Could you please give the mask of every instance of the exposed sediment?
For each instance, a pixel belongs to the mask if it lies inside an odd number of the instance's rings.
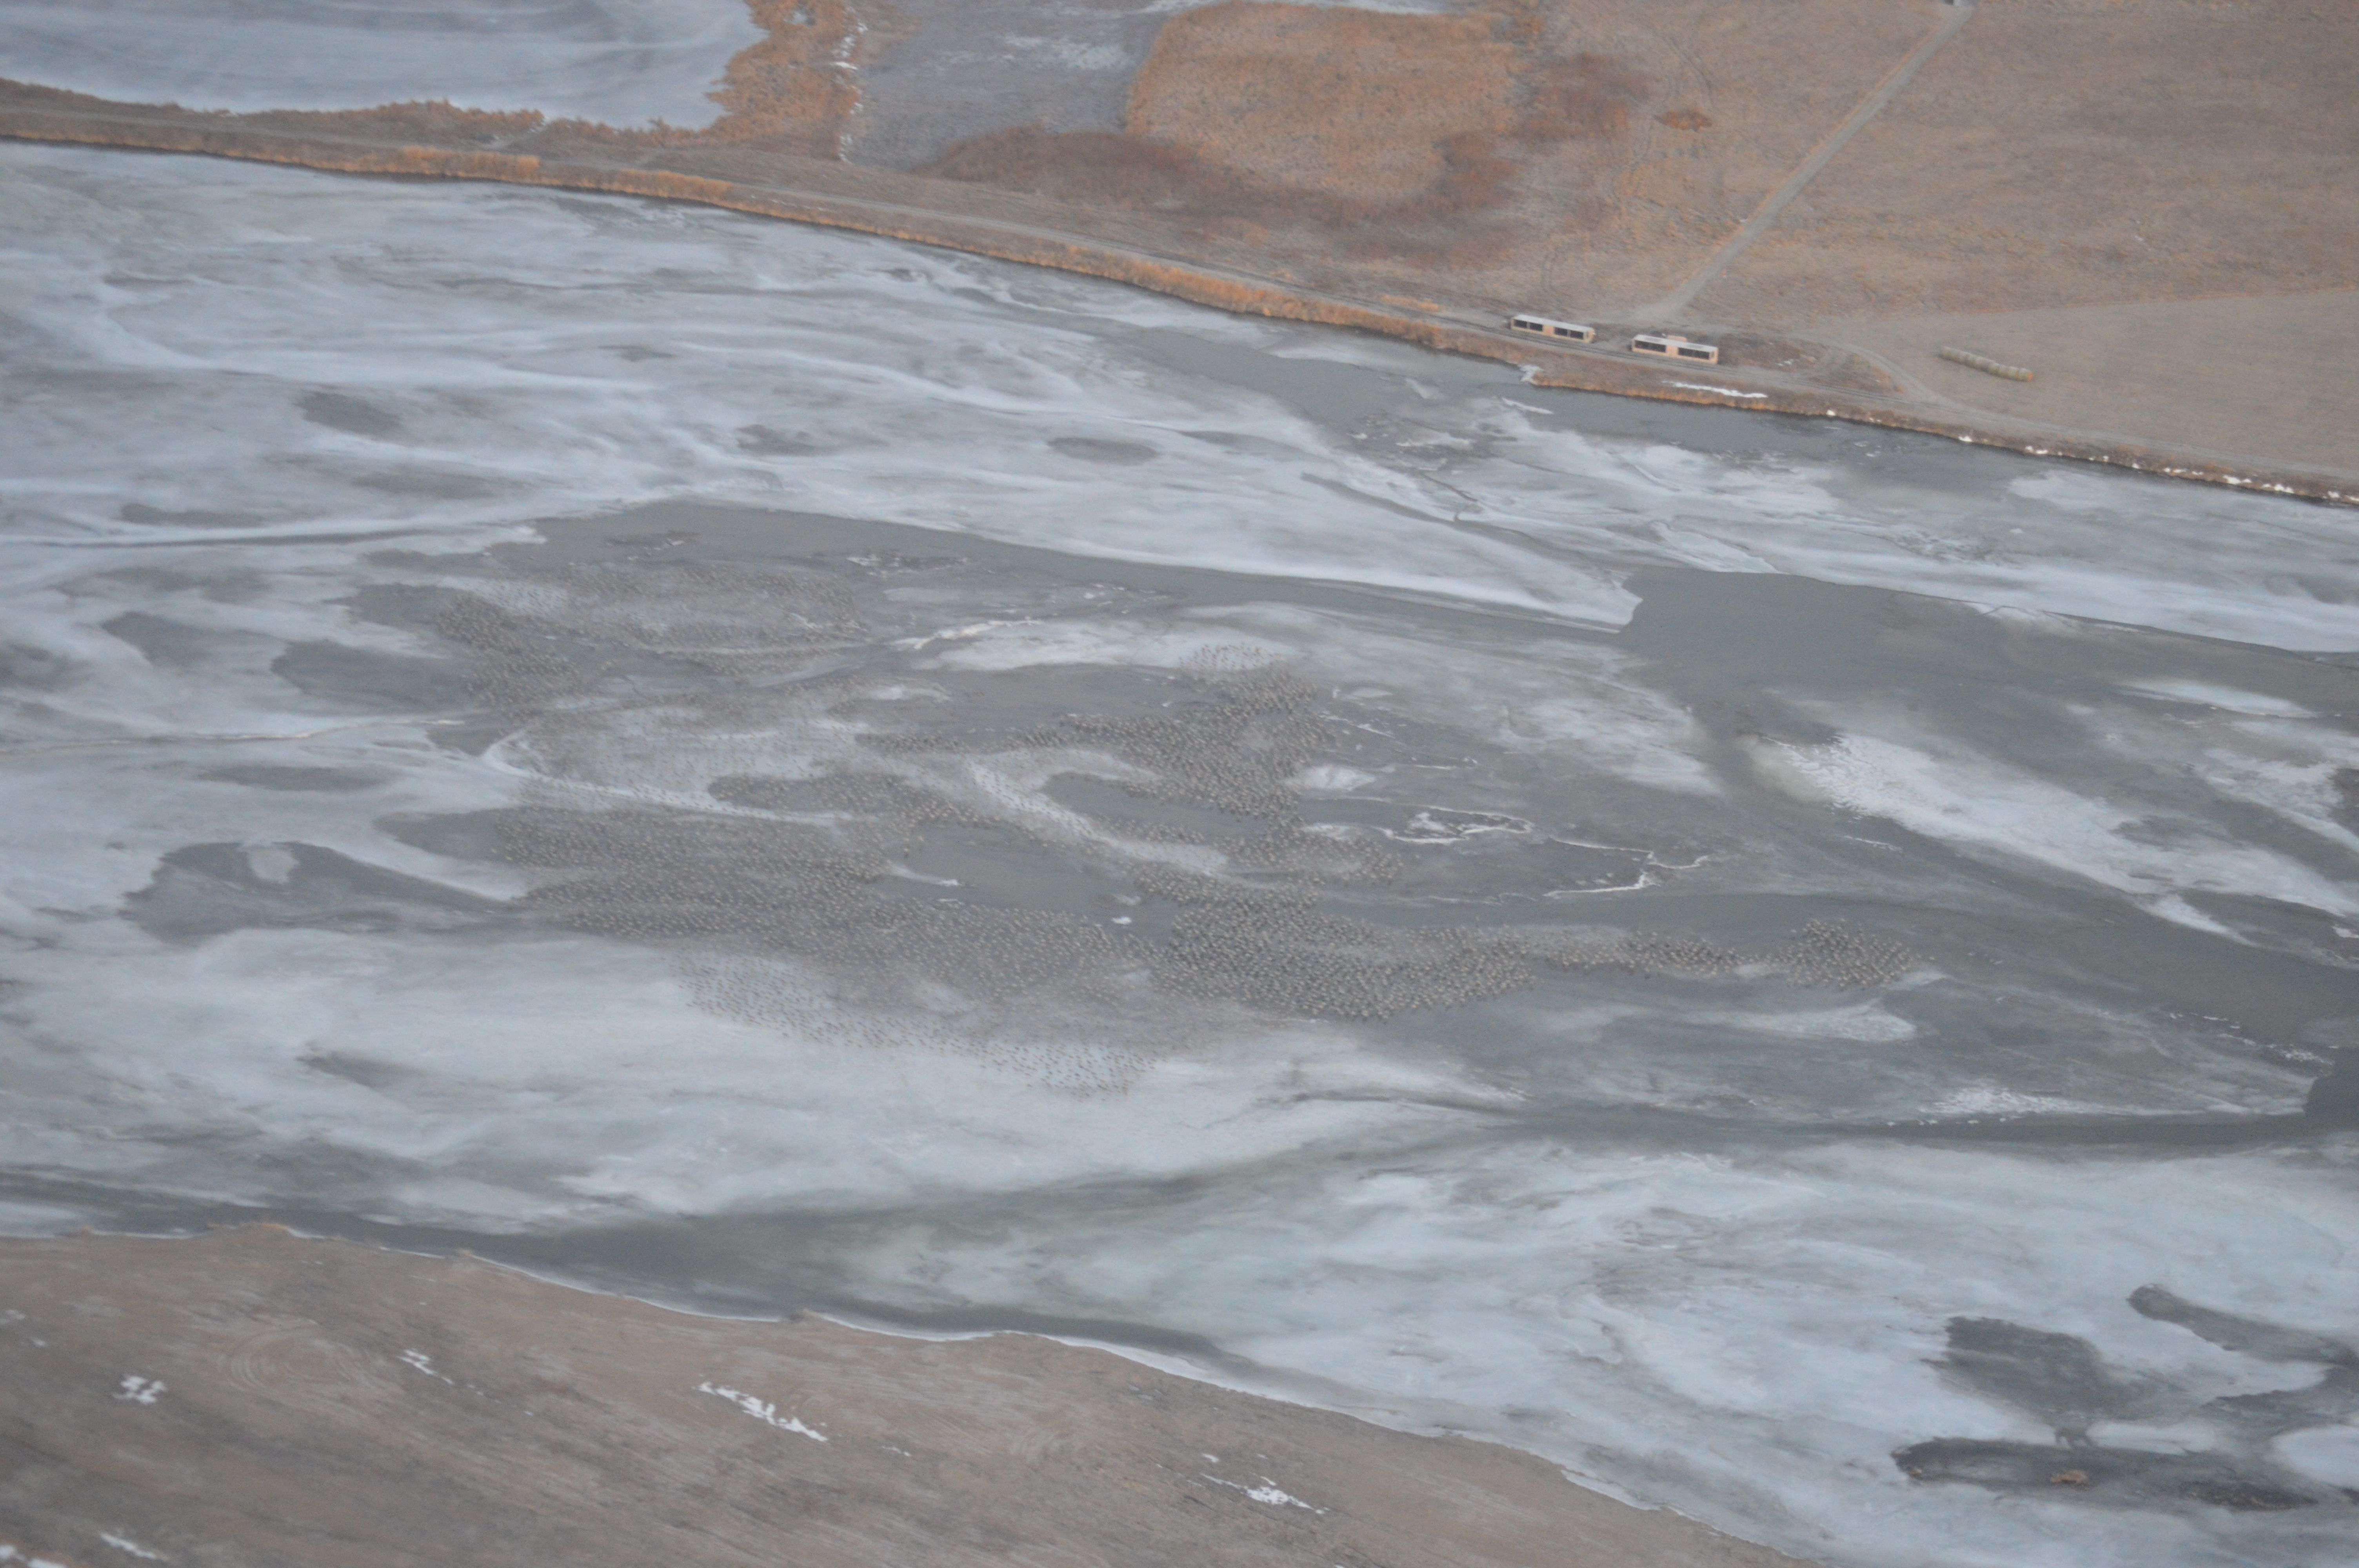
[[[1338,1563],[1400,1568],[1772,1568],[1796,1561],[1667,1512],[1638,1509],[1572,1485],[1545,1461],[1490,1444],[1421,1436],[1181,1379],[1104,1352],[1018,1334],[944,1342],[886,1336],[810,1318],[785,1323],[703,1318],[553,1284],[469,1258],[426,1258],[255,1227],[183,1240],[105,1237],[0,1241],[0,1360],[12,1397],[0,1411],[0,1560],[74,1563],[140,1559],[332,1568],[411,1562],[600,1565],[792,1563],[821,1568],[1021,1562],[1109,1565]]]

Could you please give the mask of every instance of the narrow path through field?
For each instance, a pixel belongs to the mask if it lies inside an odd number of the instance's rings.
[[[1784,209],[1846,144],[1895,98],[1935,51],[1964,25],[1975,8],[1972,3],[1955,5],[1951,13],[1829,134],[1788,178],[1698,271],[1675,291],[1644,308],[1643,314],[1664,322],[1675,321],[1738,256],[1772,226]]]

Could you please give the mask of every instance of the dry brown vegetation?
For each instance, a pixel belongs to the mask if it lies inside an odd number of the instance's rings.
[[[1188,150],[1261,183],[1367,203],[1399,203],[1420,196],[1446,176],[1441,144],[1457,136],[1506,137],[1517,127],[1516,51],[1480,14],[1419,16],[1237,0],[1228,0],[1169,20],[1133,84],[1125,124],[1128,135]]]
[[[747,0],[755,21],[766,36],[729,60],[722,86],[710,95],[724,108],[723,118],[699,135],[701,140],[727,143],[757,143],[805,157],[838,157],[844,130],[860,100],[855,73],[846,68],[856,61],[864,30],[845,0]]]
[[[1036,126],[990,133],[952,147],[929,171],[949,178],[1177,215],[1213,237],[1244,238],[1287,227],[1324,232],[1344,256],[1394,254],[1466,265],[1492,258],[1507,236],[1497,227],[1467,224],[1506,205],[1526,152],[1621,135],[1650,87],[1645,74],[1626,62],[1594,52],[1547,53],[1545,16],[1534,5],[1515,2],[1456,16],[1400,15],[1244,0],[1226,0],[1171,19],[1134,82],[1123,133],[1052,133]]]
[[[1532,146],[1620,134],[1628,128],[1630,105],[1647,98],[1651,85],[1647,77],[1626,62],[1593,53],[1580,53],[1570,58],[1543,59],[1522,74],[1520,82],[1525,97],[1517,128],[1518,140]]]
[[[1051,196],[1077,203],[1128,207],[1183,220],[1202,235],[1232,242],[1260,243],[1276,229],[1310,227],[1332,239],[1340,254],[1415,254],[1430,261],[1471,261],[1490,254],[1497,237],[1487,231],[1448,230],[1445,221],[1484,211],[1497,204],[1516,168],[1492,139],[1462,133],[1444,138],[1434,149],[1438,174],[1424,189],[1403,201],[1377,202],[1261,182],[1188,148],[1118,133],[1053,133],[1030,125],[976,138],[951,149],[929,171],[941,177]]]
[[[518,135],[538,130],[546,121],[538,111],[496,112],[462,108],[442,100],[398,103],[352,111],[271,111],[271,118],[285,129],[294,131],[316,131],[375,139],[449,139],[455,132],[473,140]]]

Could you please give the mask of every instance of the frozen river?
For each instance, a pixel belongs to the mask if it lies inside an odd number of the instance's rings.
[[[12,0],[0,9],[0,76],[112,98],[232,111],[354,109],[417,100],[447,100],[468,109],[524,110],[629,125],[660,120],[679,127],[703,127],[720,114],[707,95],[732,55],[764,38],[739,0]]]
[[[1860,430],[1591,398],[1375,340],[1229,318],[1091,281],[674,206],[21,146],[0,150],[0,1217],[21,1231],[254,1217],[493,1255],[682,1303],[955,1328],[1012,1324],[1121,1345],[1251,1388],[1542,1452],[1589,1481],[1820,1560],[1855,1564],[2346,1564],[2359,1547],[2359,565],[2351,514]]]

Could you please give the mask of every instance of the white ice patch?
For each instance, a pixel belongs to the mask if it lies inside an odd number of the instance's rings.
[[[1402,842],[1419,844],[1456,843],[1464,839],[1495,834],[1516,835],[1529,834],[1534,825],[1528,820],[1501,814],[1456,811],[1430,806],[1413,810],[1404,828],[1381,830],[1386,837]]]
[[[71,1564],[50,1558],[24,1552],[12,1544],[0,1541],[0,1564],[22,1563],[28,1568],[73,1568]]]
[[[124,1536],[102,1531],[99,1538],[105,1545],[136,1558],[153,1562],[168,1561],[164,1554],[147,1548]]]
[[[2104,511],[2117,503],[2117,492],[2107,484],[2104,477],[2087,470],[2057,469],[2013,478],[2007,487],[2011,494],[2068,513]]]
[[[1353,699],[1364,694],[1392,708],[1439,713],[1508,751],[1548,757],[1559,768],[1612,775],[1643,787],[1694,795],[1716,795],[1722,787],[1701,756],[1708,739],[1690,715],[1644,683],[1641,663],[1615,647],[1554,637],[1449,640],[1405,635],[1397,623],[1263,602],[1223,611],[1219,620],[1234,633],[1293,650],[1288,667]]]
[[[728,1400],[746,1413],[770,1426],[825,1443],[829,1441],[826,1435],[810,1428],[793,1417],[780,1418],[774,1404],[760,1400],[756,1396],[728,1388],[717,1386],[708,1381],[700,1383],[697,1391]]]
[[[1958,1119],[2100,1114],[2105,1108],[2053,1097],[2026,1094],[1993,1085],[1974,1085],[1946,1094],[1926,1108],[1934,1117]]]
[[[2359,1426],[2348,1423],[2308,1429],[2280,1437],[2271,1445],[2276,1457],[2290,1467],[2327,1485],[2359,1491]]]
[[[972,670],[1004,671],[1046,665],[1103,665],[1234,674],[1282,660],[1297,650],[1216,627],[1171,626],[1168,624],[1065,621],[1044,626],[1037,622],[991,623],[937,633],[920,645],[954,643],[929,661],[940,666]]]
[[[0,1201],[0,1235],[17,1236],[61,1236],[93,1227],[93,1217],[87,1212],[49,1205]]]
[[[399,1361],[421,1373],[455,1387],[453,1380],[435,1368],[427,1354],[415,1348],[400,1352]]]
[[[1323,614],[1283,604],[1263,603],[1190,614],[1185,621],[1108,620],[984,623],[946,630],[920,642],[939,667],[1002,671],[1049,665],[1100,665],[1178,670],[1218,678],[1276,664],[1347,693],[1373,689],[1387,699],[1439,708],[1504,747],[1558,754],[1569,765],[1617,774],[1647,787],[1709,795],[1720,787],[1698,756],[1705,739],[1692,719],[1636,679],[1636,661],[1615,649],[1557,639],[1467,645],[1408,637],[1369,618]]]
[[[2359,914],[2359,895],[2287,857],[2231,842],[2201,824],[2125,809],[1957,748],[1930,751],[1854,732],[1825,744],[1757,743],[1751,755],[1765,780],[1803,798],[1816,798],[1875,816],[1985,858],[2038,863],[2155,903],[2158,914],[2180,912],[2201,919],[2180,897],[2188,892],[2238,893],[2281,900],[2339,914]]]
[[[0,1158],[128,1178],[174,1159],[156,1127],[183,1124],[294,1149],[316,1142],[421,1171],[377,1195],[378,1213],[504,1228],[640,1212],[698,1214],[746,1206],[866,1206],[921,1191],[1004,1190],[1145,1173],[1179,1173],[1451,1119],[1429,1100],[1459,1105],[1491,1093],[1471,1076],[1441,1066],[1408,1069],[1333,1024],[1235,1022],[1212,1038],[1180,1032],[1170,1054],[1109,1063],[1111,1044],[1093,1032],[1012,1036],[992,1014],[937,1021],[844,1008],[820,972],[785,962],[681,971],[665,957],[571,938],[471,946],[311,931],[245,931],[195,946],[166,947],[140,936],[99,949],[16,955],[11,975],[38,988],[46,1025],[78,1040],[110,1090],[103,1106],[79,1102],[75,1132],[0,1127]],[[306,1065],[321,1040],[393,1072],[404,1087],[388,1096]],[[556,1187],[532,1174],[507,1185],[431,1170],[482,1164],[509,1147],[530,1147]],[[1077,1074],[1125,1087],[1112,1099],[1039,1092]],[[141,981],[108,989],[71,982],[91,960]],[[153,1054],[146,1041],[206,1039],[205,1050]]]
[[[2165,1424],[2100,1421],[2088,1429],[2089,1439],[2096,1444],[2158,1454],[2184,1454],[2202,1452],[2221,1446],[2223,1434],[2218,1428],[2200,1422]]]
[[[162,1381],[136,1375],[125,1375],[121,1380],[114,1399],[142,1405],[153,1405],[168,1389]]]
[[[2234,928],[2204,913],[2176,893],[2150,896],[2140,899],[2140,906],[2155,917],[2211,935],[2240,943],[2245,941]]]
[[[1230,1481],[1209,1475],[1201,1475],[1200,1478],[1219,1486],[1241,1492],[1253,1501],[1272,1506],[1290,1506],[1322,1514],[1328,1510],[1316,1508],[1291,1496],[1277,1487],[1266,1476],[1259,1477],[1260,1485],[1256,1486]]]
[[[2359,851],[2359,833],[2339,819],[2344,808],[2342,783],[2359,764],[2359,738],[2331,721],[2312,719],[2289,704],[2264,707],[2270,699],[2256,698],[2239,708],[2227,702],[2205,704],[2205,712],[2158,715],[2149,710],[2106,707],[2083,716],[2093,738],[2111,753],[2147,768],[2168,771],[2199,781],[2223,799],[2256,806],[2349,850]],[[2233,699],[2244,696],[2223,688],[2207,688]]]
[[[1702,1012],[1691,1015],[1695,1022],[1737,1031],[1804,1039],[1850,1040],[1864,1044],[1887,1044],[1914,1038],[1918,1032],[1917,1025],[1875,1002],[1849,1007],[1793,1011]]]
[[[1301,770],[1289,783],[1295,789],[1318,794],[1347,794],[1376,782],[1379,775],[1344,765],[1329,763],[1313,765]]]
[[[1063,38],[1010,35],[998,39],[1004,47],[1021,55],[1027,55],[1073,71],[1105,71],[1122,69],[1135,62],[1133,53],[1114,44],[1080,44]]]
[[[258,881],[276,885],[284,885],[299,863],[296,856],[283,845],[248,847],[245,855],[249,869]]]
[[[2312,718],[2308,709],[2286,700],[2240,689],[2190,680],[2165,679],[2131,682],[2124,689],[2176,702],[2194,704],[2236,713],[2271,717]]]

